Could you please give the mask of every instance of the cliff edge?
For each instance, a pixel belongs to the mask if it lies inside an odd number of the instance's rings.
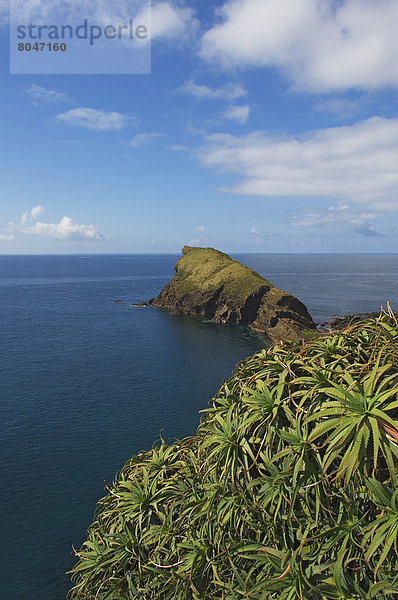
[[[298,340],[303,338],[303,329],[315,329],[315,325],[304,304],[292,295],[277,288],[273,284],[251,269],[232,259],[226,254],[211,248],[201,248],[185,246],[182,251],[183,256],[179,259],[175,267],[176,274],[155,299],[151,301],[152,305],[183,314],[188,314],[222,323],[237,323],[248,326],[253,330],[265,334],[274,341],[289,340]]]

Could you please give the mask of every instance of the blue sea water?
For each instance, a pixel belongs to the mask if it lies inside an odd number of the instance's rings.
[[[93,256],[0,256],[0,462],[1,600],[64,600],[70,585],[66,572],[74,562],[72,545],[79,546],[91,521],[96,501],[104,494],[103,480],[110,482],[126,460],[137,451],[150,448],[161,430],[167,439],[184,437],[193,433],[199,422],[198,411],[205,408],[211,398],[239,361],[263,346],[265,340],[238,326],[223,326],[173,314],[154,308],[134,308],[130,304],[156,296],[172,275],[177,255],[99,255]],[[376,311],[388,300],[398,309],[398,255],[258,255],[235,256],[279,286],[295,294],[306,304],[314,319],[319,322],[341,313]]]

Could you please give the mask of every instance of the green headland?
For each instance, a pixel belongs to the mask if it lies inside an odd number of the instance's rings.
[[[158,297],[150,301],[152,305],[184,314],[189,314],[222,323],[239,323],[266,335],[274,341],[302,339],[304,330],[315,330],[315,325],[304,304],[288,292],[279,289],[266,279],[251,269],[232,259],[226,254],[211,248],[199,248],[184,246],[182,254],[175,267],[176,274],[164,288]]]

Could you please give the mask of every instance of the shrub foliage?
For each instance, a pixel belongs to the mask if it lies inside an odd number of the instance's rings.
[[[72,598],[88,600],[263,600],[274,599],[333,600],[393,598],[398,594],[398,323],[392,312],[331,335],[324,336],[304,344],[290,343],[265,349],[241,363],[231,379],[225,383],[204,415],[196,435],[170,445],[163,443],[132,458],[122,469],[106,497],[99,502],[94,520],[73,571]]]

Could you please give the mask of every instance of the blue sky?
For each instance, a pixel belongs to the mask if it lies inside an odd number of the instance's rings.
[[[179,252],[183,244],[212,246],[228,252],[398,252],[398,126],[397,103],[398,73],[398,3],[394,0],[189,0],[152,2],[152,73],[148,75],[9,75],[8,4],[0,0],[1,89],[1,151],[0,253]],[[97,5],[112,11],[110,0],[102,0]]]

